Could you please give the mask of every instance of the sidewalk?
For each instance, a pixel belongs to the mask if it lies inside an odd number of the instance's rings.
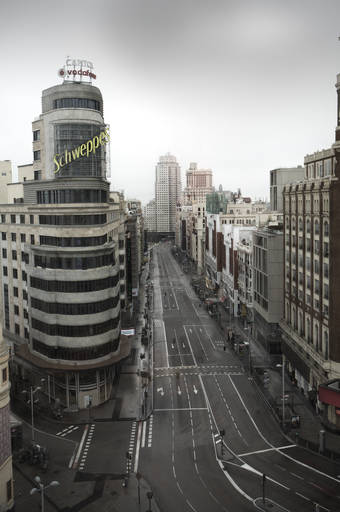
[[[56,479],[61,486],[48,488],[45,493],[45,512],[75,512],[80,510],[84,512],[119,512],[144,511],[149,509],[149,500],[146,493],[151,493],[151,488],[141,475],[131,473],[127,486],[123,486],[124,473],[105,474],[89,474],[69,469],[70,461],[77,447],[75,442],[71,442],[65,447],[65,438],[49,438],[49,434],[36,433],[36,442],[48,447],[50,458],[48,469],[44,472],[37,466],[32,466],[27,463],[20,463],[15,459],[13,464],[15,485],[15,512],[40,511],[40,493],[31,496],[30,491],[34,486],[34,477],[38,474],[45,485]],[[122,365],[119,379],[112,392],[112,398],[100,406],[75,412],[66,412],[60,421],[50,418],[44,419],[59,426],[86,424],[92,422],[119,420],[144,420],[152,411],[152,393],[148,391],[153,382],[147,378],[143,382],[149,382],[145,387],[146,395],[141,393],[142,378],[141,369],[152,370],[152,353],[149,360],[149,347],[152,351],[152,333],[148,327],[152,319],[145,314],[146,295],[151,302],[151,287],[146,294],[147,282],[149,275],[149,263],[147,263],[140,276],[139,301],[135,334],[131,339],[131,353]],[[29,445],[30,429],[28,425],[24,430],[24,443]],[[157,497],[151,497],[152,511],[160,512],[156,502]],[[142,346],[143,329],[148,339],[148,344]],[[141,405],[146,400],[145,406]],[[140,358],[141,353],[144,357]]]

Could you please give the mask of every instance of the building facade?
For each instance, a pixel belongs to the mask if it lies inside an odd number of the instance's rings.
[[[7,185],[12,182],[12,165],[10,160],[3,160],[5,161],[0,161],[0,204],[7,204],[8,202],[8,196]]]
[[[189,169],[186,172],[186,186],[183,192],[183,203],[187,205],[192,204],[196,202],[205,204],[206,195],[213,191],[212,180],[212,169],[197,169],[197,163],[190,163]]]
[[[253,232],[253,283],[254,297],[253,301],[254,315],[253,335],[266,349],[269,354],[281,354],[281,336],[279,324],[283,316],[283,231],[277,227],[258,229]]]
[[[319,409],[323,410],[323,421],[330,427],[340,431],[340,393],[338,384],[340,376],[340,337],[339,310],[340,302],[338,286],[339,279],[340,251],[339,240],[340,226],[340,74],[336,84],[338,99],[337,124],[335,142],[331,148],[305,156],[305,176],[303,181],[284,186],[285,272],[285,302],[284,319],[281,324],[284,333],[283,340],[283,349],[288,361],[288,368],[292,379]]]
[[[293,182],[303,180],[304,178],[305,170],[303,166],[298,166],[294,168],[281,168],[275,169],[270,171],[270,208],[272,211],[283,212],[283,189],[285,185]]]
[[[1,254],[4,338],[14,349],[14,369],[19,383],[24,377],[32,381],[41,376],[48,382],[47,392],[52,399],[59,399],[64,408],[75,409],[100,404],[109,398],[114,377],[119,372],[119,362],[128,355],[130,348],[128,339],[120,335],[120,290],[118,245],[120,218],[119,204],[109,201],[109,184],[106,180],[106,145],[109,141],[109,134],[103,118],[103,100],[99,89],[90,84],[65,82],[42,92],[42,114],[32,124],[33,132],[34,180],[23,182],[24,195],[23,202],[1,206]]]
[[[1,335],[0,338],[0,510],[6,511],[9,510],[14,510],[13,474],[12,465],[11,441],[10,422],[10,387],[8,363],[8,349]]]
[[[181,200],[181,184],[180,167],[174,156],[169,153],[160,157],[156,169],[155,195],[156,207],[156,231],[159,233],[169,234],[174,237],[176,228],[176,211],[177,205]]]

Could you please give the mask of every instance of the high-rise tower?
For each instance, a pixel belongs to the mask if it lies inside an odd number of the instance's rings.
[[[181,198],[181,186],[180,167],[176,160],[176,158],[169,153],[160,157],[159,161],[156,167],[155,199],[156,201],[156,229],[158,233],[170,234],[171,232],[174,235],[176,228],[176,207]]]

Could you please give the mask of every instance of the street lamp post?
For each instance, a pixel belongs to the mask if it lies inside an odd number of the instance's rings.
[[[148,508],[147,512],[152,512],[151,505],[151,501],[153,496],[153,492],[152,491],[148,491],[146,494],[147,498],[149,502]]]
[[[36,483],[36,487],[32,488],[30,492],[31,495],[35,494],[36,492],[40,492],[41,496],[41,512],[44,512],[44,495],[46,488],[58,486],[61,484],[57,481],[53,481],[46,485],[43,484],[39,476],[36,476],[34,479]]]
[[[285,382],[284,378],[285,374],[285,357],[283,353],[282,356],[282,364],[280,365],[281,364],[275,365],[279,368],[282,368],[282,427],[284,430],[285,426]]]
[[[221,429],[220,431],[221,447],[221,458],[223,459],[224,454],[224,450],[223,439],[225,435],[225,429]]]
[[[31,431],[32,443],[34,443],[34,396],[37,391],[41,390],[41,386],[37,386],[35,389],[34,386],[30,386],[30,392],[26,390],[21,391],[26,394],[30,394],[30,397],[27,403],[30,403],[31,409]],[[46,380],[45,379],[41,379],[41,383],[42,383]],[[36,402],[38,401],[37,399]]]

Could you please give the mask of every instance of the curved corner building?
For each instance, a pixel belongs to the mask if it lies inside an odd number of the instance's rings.
[[[31,382],[45,376],[44,389],[51,399],[58,398],[64,407],[75,409],[102,403],[110,397],[112,383],[121,359],[128,355],[129,349],[126,339],[120,337],[120,314],[118,241],[119,205],[109,201],[109,184],[106,180],[106,157],[109,135],[103,116],[103,102],[100,90],[88,83],[67,82],[42,91],[42,113],[33,124],[34,179],[23,183],[24,201],[1,207],[2,263],[7,269],[3,278],[4,336],[15,345],[15,361],[19,379],[28,377]]]

